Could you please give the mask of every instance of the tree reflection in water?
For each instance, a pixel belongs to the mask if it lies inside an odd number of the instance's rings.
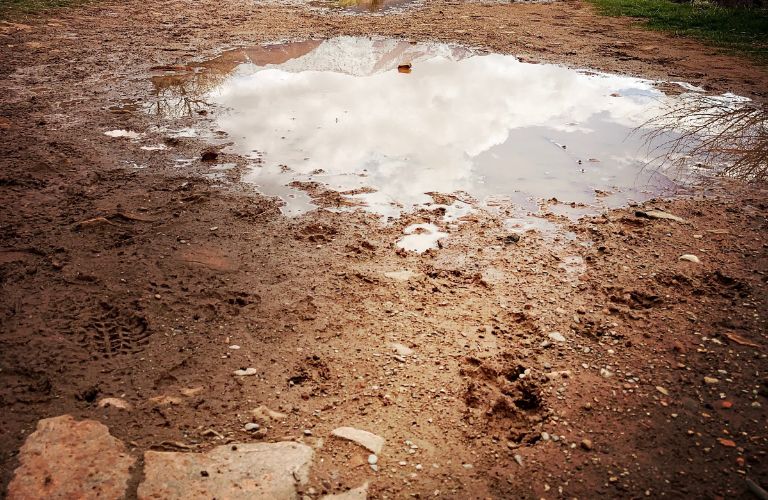
[[[689,168],[693,165],[699,169],[711,169],[713,173],[755,182],[765,181],[768,173],[768,105],[731,95],[715,96],[690,93],[682,95],[677,99],[669,100],[662,113],[644,124],[651,131],[644,133],[648,144],[656,144],[653,148],[659,155],[656,160],[663,165]],[[673,131],[673,138],[659,141],[660,137]]]

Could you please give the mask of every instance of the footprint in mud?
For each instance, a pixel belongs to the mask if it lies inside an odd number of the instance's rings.
[[[472,429],[484,424],[487,432],[503,436],[515,443],[531,442],[537,438],[539,424],[545,420],[548,414],[541,386],[544,382],[543,376],[526,367],[522,362],[507,355],[482,360],[472,357],[466,359],[466,364],[460,372],[467,382],[464,398],[468,408],[467,417]]]
[[[132,312],[103,301],[83,311],[81,317],[72,327],[72,331],[76,334],[78,344],[90,351],[94,359],[100,358],[112,358],[122,355],[138,352],[144,349],[148,343],[151,333],[145,318]]]

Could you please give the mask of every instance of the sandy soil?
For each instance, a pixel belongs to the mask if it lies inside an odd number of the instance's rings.
[[[407,223],[436,220],[438,213],[423,211],[383,227],[372,216],[318,211],[296,219],[282,218],[275,204],[234,181],[228,189],[215,188],[192,169],[182,174],[168,166],[175,155],[198,156],[207,144],[184,138],[161,152],[142,151],[128,141],[106,139],[102,131],[122,128],[149,130],[154,118],[143,113],[117,113],[109,107],[151,92],[150,67],[210,59],[225,49],[279,40],[375,34],[418,40],[453,41],[542,61],[691,83],[764,99],[768,72],[694,42],[632,28],[629,21],[598,17],[580,1],[532,5],[433,2],[403,15],[351,17],[311,12],[301,7],[255,7],[248,2],[126,0],[0,23],[0,229],[0,347],[0,454],[3,491],[16,464],[16,451],[39,418],[68,413],[101,421],[137,452],[182,444],[200,450],[229,441],[297,439],[314,444],[326,437],[310,486],[318,493],[339,491],[371,481],[371,498],[668,497],[747,497],[746,476],[768,485],[766,342],[766,189],[729,183],[683,199],[647,203],[685,218],[687,223],[639,218],[632,207],[571,225],[577,242],[530,232],[513,244],[497,218],[479,212],[440,250],[421,255],[399,252],[392,245]],[[378,473],[371,470],[361,449],[326,436],[339,425],[359,426],[387,438]],[[288,413],[288,418],[255,435],[242,430],[259,404]],[[104,396],[122,397],[135,407],[130,412],[96,406]],[[258,375],[237,379],[232,370],[255,367]],[[700,256],[701,264],[677,260],[688,252]],[[126,170],[127,162],[147,163],[146,170]],[[406,345],[413,353],[397,354],[391,344]],[[414,273],[409,279],[385,274],[405,270]],[[554,331],[564,334],[566,342],[549,340]]]

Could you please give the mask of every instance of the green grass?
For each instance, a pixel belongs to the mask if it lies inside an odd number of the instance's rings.
[[[83,4],[89,0],[0,0],[0,19],[22,16],[26,14],[31,14],[50,9]]]
[[[672,33],[676,35],[693,37],[731,52],[746,55],[763,64],[768,64],[768,8],[727,8],[708,3],[675,3],[669,0],[588,0],[597,7],[598,12],[604,15],[637,17],[643,20],[643,25],[651,29]]]

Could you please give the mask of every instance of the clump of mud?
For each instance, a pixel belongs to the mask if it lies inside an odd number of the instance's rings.
[[[471,428],[483,427],[487,433],[520,444],[533,443],[538,437],[540,424],[548,417],[548,411],[541,386],[546,382],[545,376],[526,366],[523,362],[508,355],[483,360],[472,357],[466,358],[466,365],[459,371],[466,381],[464,400],[467,406],[466,418]]]

